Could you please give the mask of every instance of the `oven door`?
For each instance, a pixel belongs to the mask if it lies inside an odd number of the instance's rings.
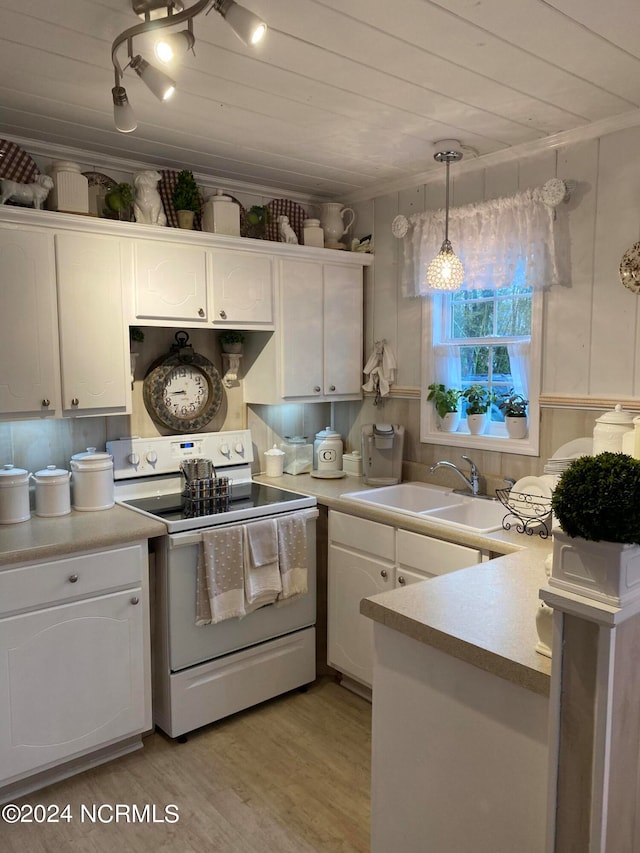
[[[212,625],[196,626],[196,588],[198,553],[201,541],[199,531],[170,534],[165,538],[159,562],[157,582],[161,585],[159,599],[162,603],[160,618],[163,624],[161,630],[167,629],[166,639],[170,671],[174,672],[315,624],[316,603],[315,529],[317,510],[310,510],[307,522],[307,537],[308,593],[289,604],[265,606],[241,619],[234,618]]]

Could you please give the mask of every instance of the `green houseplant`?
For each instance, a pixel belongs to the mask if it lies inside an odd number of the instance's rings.
[[[244,335],[241,331],[235,330],[225,330],[217,337],[221,346],[222,351],[228,353],[240,353],[245,339]]]
[[[496,400],[496,395],[486,387],[480,384],[473,384],[462,391],[462,396],[466,402],[466,408],[467,424],[471,434],[481,434],[485,432],[488,422],[488,418],[487,413],[491,405]]]
[[[199,190],[191,170],[183,170],[179,172],[172,197],[175,210],[177,211],[180,228],[193,229],[194,214],[200,211],[201,203]],[[188,215],[180,216],[184,213]]]
[[[554,529],[554,550],[551,586],[558,586],[583,595],[620,606],[624,598],[637,596],[637,566],[640,559],[640,461],[626,454],[605,452],[592,456],[583,456],[572,462],[562,475],[552,496],[551,506],[561,530]]]
[[[264,239],[267,227],[271,221],[271,214],[269,208],[266,206],[253,205],[248,211],[246,215],[247,231],[247,236],[256,239]]]
[[[441,383],[431,383],[428,387],[429,393],[426,400],[433,402],[437,413],[440,419],[440,429],[449,432],[454,432],[458,429],[460,415],[459,410],[459,403],[461,395],[461,391],[457,389],[447,388]]]
[[[507,432],[510,438],[525,438],[527,430],[527,412],[528,400],[523,395],[516,393],[512,388],[499,396],[498,401],[499,410],[504,414]]]
[[[133,187],[128,183],[124,182],[115,185],[105,196],[105,208],[104,213],[106,218],[118,219],[126,221],[130,220],[134,194]]]

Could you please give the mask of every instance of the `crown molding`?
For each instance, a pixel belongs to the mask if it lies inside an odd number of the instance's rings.
[[[640,125],[640,110],[635,110],[630,112],[600,120],[581,127],[561,132],[536,140],[506,148],[471,159],[464,159],[455,165],[455,174],[470,172],[491,167],[515,160],[523,159],[543,152],[605,136],[612,133]],[[434,181],[442,179],[442,169],[437,164],[425,171],[403,178],[377,184],[348,194],[342,198],[343,205],[367,201]]]

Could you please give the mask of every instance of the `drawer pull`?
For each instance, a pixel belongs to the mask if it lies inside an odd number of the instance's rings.
[[[135,596],[134,596],[130,599],[130,603],[133,605],[137,605],[139,602],[139,597]]]
[[[381,577],[386,580],[388,576],[388,573],[386,569],[382,569],[380,573]]]
[[[398,577],[398,582],[400,585],[404,585],[406,582],[404,576],[400,575]]]
[[[78,574],[71,574],[68,579],[70,583],[76,583],[79,579],[79,578]]]

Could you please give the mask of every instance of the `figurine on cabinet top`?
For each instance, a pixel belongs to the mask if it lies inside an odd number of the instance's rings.
[[[6,178],[0,180],[0,205],[11,199],[23,204],[32,204],[34,208],[40,210],[53,186],[53,180],[50,176],[42,174],[37,176],[34,182],[26,184],[17,182]]]
[[[157,185],[161,178],[160,172],[152,170],[137,172],[133,179],[135,189],[134,210],[135,218],[137,223],[153,225],[166,226],[167,220]]]
[[[298,240],[294,231],[290,225],[288,216],[280,215],[278,218],[278,227],[280,242],[284,242],[290,244],[297,244]]]

